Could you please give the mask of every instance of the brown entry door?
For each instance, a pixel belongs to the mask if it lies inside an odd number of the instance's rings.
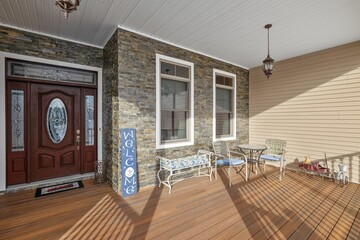
[[[81,117],[80,110],[80,88],[39,84],[32,83],[31,86],[31,103],[30,116],[31,125],[30,136],[31,140],[30,149],[30,164],[31,168],[30,181],[34,181],[65,176],[80,173],[80,121]]]

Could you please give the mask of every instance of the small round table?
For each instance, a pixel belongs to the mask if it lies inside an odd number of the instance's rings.
[[[258,144],[242,144],[237,146],[240,150],[242,152],[245,154],[245,150],[249,152],[249,156],[248,163],[249,161],[252,165],[252,172],[253,170],[253,164],[255,163],[264,177],[267,178],[264,174],[259,165],[260,156],[262,155],[263,151],[267,150],[267,146],[266,145]],[[254,158],[254,153],[258,153],[258,157],[256,158]],[[250,178],[250,169],[248,169],[248,178]]]

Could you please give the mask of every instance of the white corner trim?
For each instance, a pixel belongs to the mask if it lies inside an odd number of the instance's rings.
[[[162,149],[194,145],[194,63],[190,62],[179,59],[174,58],[159,54],[156,54],[156,132],[156,149]],[[188,125],[189,129],[189,141],[182,141],[171,143],[161,144],[161,118],[160,120],[161,112],[161,92],[160,61],[162,60],[168,61],[184,65],[189,66],[191,71],[190,76],[190,102],[191,100],[190,109],[190,113]]]
[[[242,68],[246,70],[249,70],[249,68],[232,62],[226,60],[198,51],[173,43],[157,37],[152,36],[148,34],[140,32],[124,26],[118,25],[118,28],[146,37],[152,39],[168,44],[185,50],[202,55],[219,61],[226,63]]]
[[[114,34],[115,34],[118,29],[118,28],[114,26],[113,32],[112,30],[104,40],[102,43],[102,47],[103,45],[102,49],[104,49],[106,45]]]
[[[0,192],[5,190],[6,188],[6,140],[5,142],[6,137],[5,112],[5,102],[6,96],[5,98],[6,93],[5,82],[5,57],[1,56],[1,52],[0,55],[0,107],[0,112],[4,114],[0,114],[0,132],[3,136],[0,136]]]
[[[103,49],[103,47],[101,46],[88,43],[71,39],[58,36],[41,32],[36,31],[28,29],[15,26],[2,23],[0,23],[0,26],[2,26],[18,30],[22,31],[36,34],[40,35],[57,39],[66,41],[75,43],[92,47],[97,48]]]
[[[77,64],[46,59],[28,56],[0,51],[0,112],[5,113],[5,98],[6,92],[5,59],[9,58],[35,62],[55,65],[80,69],[94,71],[98,72],[98,88],[97,95],[98,103],[97,101],[98,113],[98,161],[102,161],[102,68],[95,67]],[[6,131],[6,127],[5,114],[0,114],[0,133],[3,134],[0,138],[0,192],[6,190]]]
[[[236,140],[236,132],[237,112],[236,104],[237,90],[237,85],[236,74],[235,74],[220,70],[214,68],[213,71],[213,140],[214,142],[219,141],[223,141]],[[231,136],[224,137],[220,138],[216,138],[216,74],[218,74],[226,76],[233,78],[233,106],[233,120],[232,118],[233,124],[233,131],[231,135]]]

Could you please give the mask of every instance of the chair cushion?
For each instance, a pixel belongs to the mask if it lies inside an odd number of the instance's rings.
[[[217,160],[217,165],[223,166],[222,165],[228,166],[231,161],[231,165],[240,165],[245,164],[245,160],[239,159],[219,159],[221,160]]]
[[[279,161],[281,160],[281,156],[279,155],[269,154],[265,154],[267,155],[261,155],[260,158],[265,160],[272,161]]]

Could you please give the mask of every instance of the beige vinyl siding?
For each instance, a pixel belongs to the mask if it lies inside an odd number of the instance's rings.
[[[360,182],[360,94],[360,42],[353,43],[329,49],[282,61],[276,63],[273,75],[267,80],[260,67],[250,69],[249,98],[249,142],[254,143],[262,143],[268,138],[275,138],[287,140],[287,151],[286,156],[287,162],[303,161],[304,156],[309,156],[313,160],[323,160],[326,152],[329,166],[337,170],[339,162],[345,162],[349,167],[348,176],[350,181],[358,183]]]

